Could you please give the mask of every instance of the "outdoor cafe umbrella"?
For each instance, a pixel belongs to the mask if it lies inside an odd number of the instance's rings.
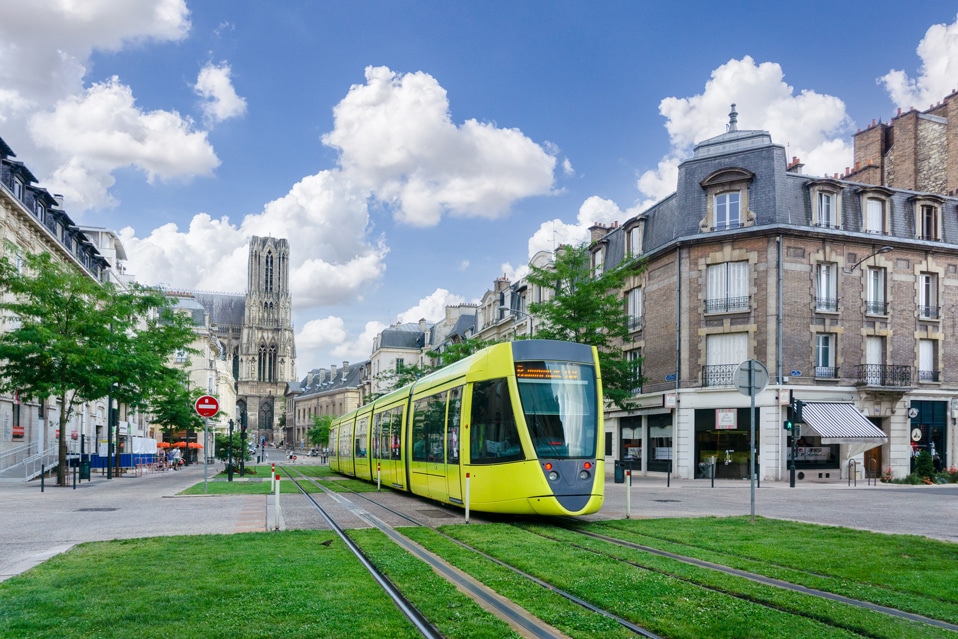
[[[157,442],[157,448],[167,448],[171,447],[169,442],[160,441],[162,442]]]
[[[188,445],[189,448],[194,449],[198,449],[203,448],[203,445],[196,442],[190,442]]]
[[[184,448],[188,447],[186,442],[179,441],[181,442],[176,442],[171,445],[175,448]]]

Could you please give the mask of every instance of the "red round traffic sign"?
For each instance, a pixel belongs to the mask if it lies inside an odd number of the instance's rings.
[[[197,399],[194,406],[197,413],[203,417],[213,417],[219,410],[219,405],[218,401],[215,397],[208,395],[204,395]]]

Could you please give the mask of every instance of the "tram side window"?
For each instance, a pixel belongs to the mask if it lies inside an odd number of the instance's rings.
[[[480,464],[514,460],[523,458],[506,378],[474,383],[472,393],[472,406],[470,436],[470,458],[473,463]]]
[[[344,422],[341,426],[339,432],[338,448],[340,459],[346,459],[351,457],[350,444],[352,425],[348,422]]]
[[[390,423],[391,423],[390,433],[391,443],[390,447],[391,451],[392,459],[401,459],[401,448],[400,443],[403,426],[402,413],[402,407],[397,407],[391,411]]]
[[[412,461],[443,462],[443,433],[445,421],[446,399],[446,392],[439,394],[417,400],[414,404],[413,431],[413,450]]]
[[[357,458],[365,458],[367,454],[367,436],[368,418],[364,417],[357,422],[356,429],[356,438],[355,436],[356,447],[355,454]]]
[[[447,441],[447,463],[452,464],[459,464],[460,416],[462,397],[462,386],[449,391],[448,410],[448,420],[446,433]]]
[[[381,412],[375,414],[373,418],[373,431],[371,436],[372,452],[373,459],[382,459],[384,452],[388,450],[388,414]]]

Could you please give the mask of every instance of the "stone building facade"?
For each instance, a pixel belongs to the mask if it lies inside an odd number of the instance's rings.
[[[643,358],[644,385],[635,393],[639,408],[631,413],[612,410],[607,415],[606,455],[641,472],[672,472],[681,477],[749,478],[750,398],[737,389],[736,372],[744,361],[755,360],[767,367],[770,382],[756,397],[757,476],[762,479],[785,479],[793,451],[800,480],[835,480],[887,472],[900,476],[910,472],[915,451],[926,450],[942,465],[955,464],[958,405],[958,352],[950,313],[958,303],[958,198],[852,180],[806,176],[765,131],[738,131],[733,108],[728,132],[697,144],[692,157],[680,165],[676,192],[626,224],[595,228],[592,249],[596,264],[616,265],[632,252],[645,260],[623,291],[631,332],[626,355]],[[800,438],[790,438],[782,426],[792,397],[809,403]]]
[[[257,442],[281,442],[285,438],[280,421],[286,410],[284,397],[287,383],[296,381],[294,332],[292,325],[292,304],[289,283],[289,246],[286,239],[253,236],[250,241],[248,264],[248,287],[245,295],[194,292],[195,299],[207,309],[218,338],[222,342],[236,382],[236,421],[246,422],[250,439]]]

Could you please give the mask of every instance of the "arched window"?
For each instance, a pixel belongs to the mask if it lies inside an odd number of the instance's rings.
[[[273,256],[271,252],[267,252],[265,259],[265,268],[264,289],[266,293],[272,293],[273,289]]]
[[[264,342],[260,345],[258,357],[258,373],[257,377],[258,381],[262,381],[271,382],[276,381],[276,372],[277,350],[275,343],[267,344]]]

